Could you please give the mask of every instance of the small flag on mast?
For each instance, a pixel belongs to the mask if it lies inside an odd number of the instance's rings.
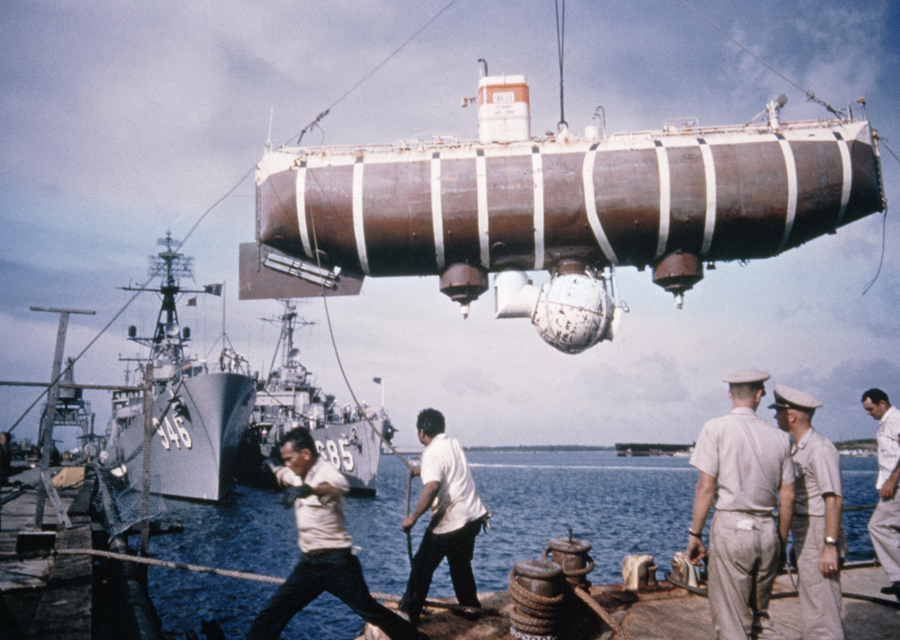
[[[204,293],[212,294],[216,296],[221,296],[223,284],[212,284],[210,285],[204,285]]]
[[[187,305],[188,306],[196,307],[197,305],[197,298],[195,297],[188,300]]]

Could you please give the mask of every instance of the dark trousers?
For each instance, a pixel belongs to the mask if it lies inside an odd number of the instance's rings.
[[[347,548],[301,555],[299,562],[287,580],[281,585],[256,618],[246,636],[246,640],[276,640],[293,617],[323,592],[327,591],[341,600],[366,621],[380,628],[393,640],[413,640],[418,637],[418,632],[412,624],[387,609],[372,598],[364,579],[359,561]]]
[[[473,557],[475,540],[482,527],[481,519],[468,523],[458,530],[444,534],[434,534],[430,529],[426,530],[420,546],[414,557],[406,591],[399,605],[399,609],[408,614],[413,624],[417,623],[429,591],[434,572],[446,556],[448,563],[451,580],[458,603],[463,606],[480,607],[471,563]]]

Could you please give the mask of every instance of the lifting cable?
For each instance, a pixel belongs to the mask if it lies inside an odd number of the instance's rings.
[[[284,146],[296,137],[298,146],[304,135],[319,123],[336,106],[372,76],[434,22],[453,5],[459,0],[451,0],[447,4],[380,63],[375,67],[321,113],[317,115],[315,119],[299,133],[288,138],[282,146]]]
[[[565,0],[562,0],[562,11],[560,14],[560,0],[555,0],[556,18],[558,57],[560,77],[560,121],[558,124],[558,130],[567,125],[564,113],[564,86],[563,79],[564,57],[565,21]]]

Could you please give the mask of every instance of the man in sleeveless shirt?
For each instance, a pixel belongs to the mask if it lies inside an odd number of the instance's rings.
[[[847,545],[841,527],[842,487],[840,457],[837,450],[829,440],[813,428],[811,421],[816,410],[823,404],[811,395],[783,385],[776,385],[774,390],[775,402],[768,407],[776,411],[775,417],[780,429],[789,434],[793,441],[792,454],[795,471],[795,513],[792,527],[793,549],[798,574],[802,637],[806,640],[844,640],[844,633],[841,618],[841,593],[840,572],[842,558],[846,557]]]
[[[729,414],[706,422],[698,438],[689,463],[700,471],[686,553],[693,564],[698,565],[709,556],[709,602],[716,638],[723,639],[764,638],[782,638],[769,619],[768,606],[775,577],[781,562],[792,520],[795,495],[793,467],[788,436],[756,415],[769,373],[753,370],[741,370],[725,378],[733,408]],[[702,539],[703,526],[715,500],[715,512],[709,532],[710,549],[708,553]]]

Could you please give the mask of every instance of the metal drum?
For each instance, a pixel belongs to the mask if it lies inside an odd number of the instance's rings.
[[[516,562],[509,576],[509,591],[516,605],[510,616],[512,622],[511,633],[516,638],[534,637],[547,638],[555,638],[554,633],[557,624],[558,614],[564,595],[563,570],[558,564],[541,560],[524,560]]]
[[[588,554],[592,547],[589,542],[572,538],[572,530],[569,529],[569,538],[551,539],[548,543],[548,547],[543,553],[542,557],[546,562],[548,552],[551,552],[550,560],[561,567],[566,579],[572,585],[587,589],[591,583],[586,579],[586,575],[594,569],[594,562]]]

